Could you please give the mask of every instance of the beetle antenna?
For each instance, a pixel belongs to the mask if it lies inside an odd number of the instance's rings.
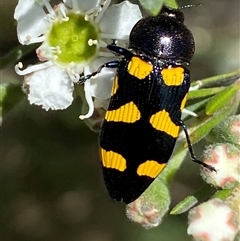
[[[190,4],[178,7],[178,10],[182,9],[196,7],[197,6],[201,6],[204,4],[202,3],[199,3],[195,4]]]

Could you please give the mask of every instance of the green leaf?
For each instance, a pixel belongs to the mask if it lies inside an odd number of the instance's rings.
[[[12,85],[7,85],[3,91],[4,91],[4,95],[3,95],[1,100],[2,114],[4,116],[12,109],[24,99],[24,97],[26,97],[21,88],[20,85],[16,85],[10,84]],[[18,107],[20,110],[19,106]]]
[[[198,80],[194,81],[191,85],[191,87],[199,86],[199,89],[201,86],[201,88],[209,86],[217,85],[219,86],[231,82],[236,81],[239,77],[240,79],[240,69],[237,70],[233,72],[221,75],[214,76],[200,80]]]
[[[195,103],[187,105],[185,109],[186,109],[195,113],[196,113],[204,109],[205,109],[206,103],[208,102],[209,98],[205,99],[204,99]],[[180,119],[185,120],[186,120],[192,117],[188,114],[184,113],[182,113],[182,118]]]
[[[177,9],[178,7],[178,5],[176,1],[174,0],[165,0],[164,2],[164,6],[165,5],[171,8]]]
[[[175,215],[177,215],[183,213],[187,211],[191,208],[196,204],[198,203],[198,201],[196,197],[192,196],[189,196],[187,197],[176,205],[171,211],[170,214]]]
[[[224,119],[235,111],[236,111],[236,105],[232,104],[224,108],[218,113],[212,116],[206,116],[202,119],[197,119],[199,120],[195,121],[195,126],[191,128],[188,128],[188,131],[190,131],[190,139],[192,144],[196,143],[197,142],[206,136],[210,131],[224,120]],[[184,146],[188,146],[186,142]]]
[[[210,96],[215,94],[223,90],[224,89],[226,88],[224,87],[216,87],[212,88],[207,88],[195,90],[189,92],[188,95],[188,100],[199,98],[202,98]]]
[[[2,123],[2,111],[3,113],[2,109],[3,101],[5,97],[7,92],[6,87],[7,89],[7,84],[0,84],[0,126]]]
[[[154,16],[158,15],[163,5],[164,5],[171,8],[177,9],[178,7],[178,5],[175,0],[139,0],[139,1],[142,6],[149,14]]]
[[[173,156],[169,161],[167,165],[164,169],[162,173],[158,176],[164,183],[169,184],[180,167],[182,163],[183,162],[185,157],[188,152],[188,148],[184,148],[183,146],[177,150]]]
[[[142,6],[149,14],[154,16],[158,15],[158,14],[160,11],[164,2],[164,0],[139,0],[139,1]]]
[[[30,45],[20,45],[18,46],[14,49],[2,57],[0,59],[0,69],[2,69],[9,65],[10,64],[18,62],[21,58],[28,54],[39,46],[39,44],[32,44]]]
[[[159,178],[156,178],[153,182],[146,190],[141,196],[141,198],[143,198],[149,203],[155,204],[153,205],[160,208],[159,209],[165,210],[164,211],[164,213],[169,210],[170,201],[171,199],[169,189],[167,185]],[[158,201],[162,200],[161,201],[161,202]]]
[[[190,139],[192,144],[196,143],[197,142],[203,138],[208,134],[209,134],[212,129],[218,125],[225,119],[230,115],[235,113],[239,105],[240,97],[240,92],[238,92],[224,107],[219,110],[219,112],[215,112],[212,116],[208,116],[202,112],[202,116],[199,116],[199,118],[191,119],[192,122],[187,124],[189,133],[190,133]],[[234,84],[235,88],[239,89],[239,87],[235,87],[239,85],[240,81],[238,81]],[[187,147],[187,143],[185,142],[184,146]],[[191,126],[190,128],[190,124],[192,124]],[[183,139],[182,136],[181,139]]]
[[[212,197],[212,199],[214,198],[218,198],[224,201],[229,197],[234,189],[238,184],[236,184],[235,187],[229,189],[225,189],[217,191]]]
[[[175,215],[177,215],[185,212],[192,208],[196,203],[203,201],[210,198],[216,190],[216,189],[206,184],[205,186],[197,191],[192,195],[187,197],[176,205],[171,211],[170,214]]]
[[[7,90],[7,84],[0,84],[0,104],[2,105],[3,100],[6,95],[7,91],[6,88]]]
[[[209,100],[206,106],[205,111],[206,109],[205,113],[208,115],[212,115],[220,110],[226,106],[234,97],[239,89],[239,87],[237,84],[228,87],[221,91]]]

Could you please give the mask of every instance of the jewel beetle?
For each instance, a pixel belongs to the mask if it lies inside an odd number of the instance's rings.
[[[104,68],[118,68],[113,83],[110,102],[102,126],[100,137],[100,150],[101,162],[105,184],[112,199],[129,203],[138,198],[162,171],[170,158],[181,126],[185,132],[192,161],[193,160],[212,170],[213,168],[197,160],[193,152],[186,127],[181,118],[181,113],[185,105],[190,85],[190,72],[185,66],[189,64],[194,53],[195,47],[194,40],[191,32],[184,24],[184,15],[180,10],[163,7],[158,16],[152,16],[144,17],[136,23],[130,33],[128,50],[114,44],[107,46],[110,51],[123,57],[120,61],[112,61],[104,64],[95,72],[80,79],[80,84],[97,74]]]

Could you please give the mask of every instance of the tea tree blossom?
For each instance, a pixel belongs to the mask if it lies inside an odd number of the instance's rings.
[[[212,199],[192,209],[189,213],[189,226],[187,231],[189,235],[193,236],[194,240],[200,241],[217,241],[224,240],[233,241],[238,231],[237,217],[232,209],[220,199]]]
[[[15,67],[17,74],[24,76],[24,87],[27,86],[28,94],[28,99],[30,103],[42,106],[43,109],[50,110],[65,109],[73,102],[73,96],[74,84],[78,82],[81,75],[85,75],[94,71],[102,64],[115,58],[115,56],[106,50],[106,46],[116,40],[125,47],[128,43],[128,36],[134,24],[142,17],[138,6],[126,1],[116,5],[110,5],[111,0],[65,0],[54,6],[51,5],[49,0],[19,0],[18,4],[15,10],[14,17],[17,21],[17,34],[20,43],[24,45],[35,43],[43,43],[35,50],[40,63],[28,67],[24,69],[22,62],[18,63]],[[114,74],[114,70],[110,69],[104,69],[99,75],[85,82],[84,87],[86,100],[89,106],[88,114],[80,116],[82,119],[90,117],[93,113],[94,109],[93,97],[106,100],[110,97],[110,91]]]

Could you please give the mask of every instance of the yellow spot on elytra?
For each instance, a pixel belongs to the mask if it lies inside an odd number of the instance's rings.
[[[115,110],[107,111],[105,116],[105,120],[108,121],[120,122],[133,123],[140,119],[141,115],[140,112],[135,104],[132,101],[128,103]]]
[[[140,176],[147,176],[152,178],[156,178],[166,165],[165,163],[161,164],[160,165],[157,161],[151,160],[147,160],[147,161],[139,165],[137,169],[137,174]]]
[[[180,110],[184,109],[187,99],[187,94],[186,94],[181,103],[180,109],[182,109]]]
[[[112,168],[121,171],[121,172],[125,170],[126,168],[126,159],[122,157],[123,156],[115,152],[111,151],[107,151],[101,148],[100,149],[101,158],[103,166],[107,168]]]
[[[174,67],[172,68],[166,68],[161,71],[162,76],[165,84],[169,86],[178,86],[182,84],[184,79],[184,69],[181,67]]]
[[[113,82],[113,88],[112,86],[111,96],[112,96],[116,93],[119,86],[118,83],[118,75],[116,75]]]
[[[170,117],[168,112],[164,110],[163,110],[156,113],[151,116],[150,121],[151,125],[156,129],[164,132],[175,138],[178,136],[179,130],[179,126],[175,125],[172,121]]]
[[[147,77],[151,72],[153,70],[153,66],[149,63],[145,61],[138,57],[132,57],[132,58],[128,65],[128,70],[129,74],[130,74],[138,78],[139,79],[143,79]]]

